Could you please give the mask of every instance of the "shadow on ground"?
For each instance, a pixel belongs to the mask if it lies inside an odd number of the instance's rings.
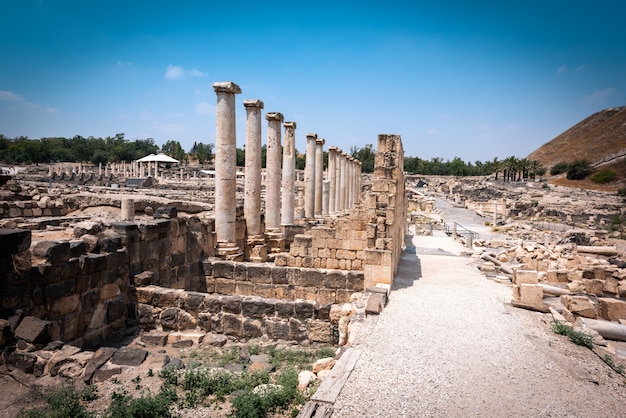
[[[406,247],[406,248],[402,253],[396,274],[393,283],[392,290],[398,290],[403,288],[407,288],[412,286],[414,282],[422,277],[422,273],[420,260],[415,253],[415,247],[411,245]]]

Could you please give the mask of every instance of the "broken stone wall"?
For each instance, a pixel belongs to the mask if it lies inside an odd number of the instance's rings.
[[[153,331],[153,336],[162,338],[164,344],[172,333],[200,329],[205,332],[213,332],[247,339],[260,337],[266,334],[270,339],[301,342],[305,340],[312,342],[333,343],[333,331],[330,319],[330,305],[323,306],[311,300],[283,300],[251,296],[229,295],[220,295],[169,289],[153,286],[137,287],[137,298],[140,323],[144,331]],[[243,266],[245,263],[233,263]]]
[[[403,165],[404,155],[400,135],[380,135],[378,137],[378,146],[375,158],[375,165],[371,192],[367,193],[365,199],[365,206],[369,222],[366,227],[367,233],[367,247],[365,251],[364,273],[366,286],[370,286],[378,283],[391,285],[403,249],[406,230],[406,207],[405,184]]]
[[[203,264],[206,283],[206,292],[227,295],[257,296],[265,298],[275,298],[283,300],[294,300],[299,299],[313,301],[323,305],[349,302],[353,293],[363,291],[364,287],[364,277],[362,271],[345,271],[325,269],[301,268],[296,268],[276,266],[269,263],[254,263],[234,262],[213,258],[206,260]]]

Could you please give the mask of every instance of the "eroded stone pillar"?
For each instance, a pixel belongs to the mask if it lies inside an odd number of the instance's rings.
[[[321,138],[317,138],[315,144],[315,190],[314,213],[315,217],[321,217],[323,210],[323,151],[323,147],[325,140]]]
[[[266,182],[265,215],[265,220],[266,230],[276,231],[280,231],[280,217],[281,201],[280,190],[282,178],[281,163],[281,124],[284,119],[283,114],[276,112],[267,112],[266,117],[268,122],[266,162],[266,173],[267,177]]]
[[[347,155],[342,152],[340,156],[340,200],[339,198],[340,206],[340,211],[344,211],[348,209],[347,204],[347,182],[348,178],[347,173]]]
[[[285,136],[283,148],[282,188],[281,213],[281,225],[285,226],[294,224],[295,204],[295,176],[296,172],[295,167],[295,136],[296,122],[284,122],[283,125],[285,129]]]
[[[328,149],[329,154],[328,155],[329,198],[329,208],[328,210],[330,215],[334,215],[336,212],[336,195],[337,175],[336,171],[337,159],[337,147],[331,145]]]
[[[120,219],[123,221],[133,221],[134,219],[135,213],[134,204],[134,200],[129,198],[126,198],[121,200],[121,214]]]
[[[330,185],[330,181],[326,180],[323,181],[322,196],[322,215],[324,216],[328,216],[329,214],[329,203]]]
[[[215,226],[217,242],[216,256],[231,260],[242,260],[243,256],[236,242],[236,127],[235,94],[240,94],[241,90],[237,84],[230,82],[217,82],[212,85],[217,96],[216,121],[215,186]]]
[[[260,219],[261,207],[261,178],[262,156],[262,128],[261,111],[265,104],[260,100],[244,100],[243,104],[246,110],[246,135],[245,160],[244,212],[248,238],[255,237],[259,238],[261,234],[261,223]]]
[[[281,202],[281,195],[280,191],[282,179],[281,160],[281,126],[284,119],[283,114],[276,112],[268,112],[265,117],[268,121],[268,132],[266,162],[266,173],[267,177],[266,182],[265,215],[266,235],[269,245],[269,249],[271,253],[275,253],[284,251],[284,237],[280,228]]]
[[[315,160],[317,135],[314,133],[307,133],[306,138],[307,141],[306,146],[305,179],[305,193],[304,212],[305,218],[314,218],[315,200],[315,185],[316,167]]]

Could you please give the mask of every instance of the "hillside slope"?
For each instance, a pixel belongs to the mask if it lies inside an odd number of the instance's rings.
[[[585,159],[590,162],[595,169],[610,169],[617,172],[619,179],[607,188],[612,189],[623,184],[626,171],[626,106],[621,107],[605,109],[590,116],[572,127],[531,153],[527,158],[531,160],[537,160],[548,169],[559,162],[564,162],[568,163],[577,160]],[[581,182],[567,180],[563,179],[552,179],[562,184],[567,183],[572,186],[598,188],[589,179]]]
[[[616,157],[626,155],[626,106],[616,108],[609,108],[596,113],[583,120],[558,136],[531,153],[527,158],[533,160],[537,160],[548,167],[560,162],[569,162],[579,159],[586,159],[594,165],[611,160]]]

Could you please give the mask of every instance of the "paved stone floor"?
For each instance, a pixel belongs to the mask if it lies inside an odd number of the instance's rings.
[[[463,245],[442,234],[438,236],[414,237],[402,257],[389,302],[371,333],[360,343],[361,355],[335,403],[333,417],[615,417],[626,416],[626,404],[602,392],[597,385],[582,378],[554,359],[530,340],[527,330],[506,311],[503,304],[511,295],[510,287],[487,280],[473,265],[473,258],[458,255],[464,251]]]

